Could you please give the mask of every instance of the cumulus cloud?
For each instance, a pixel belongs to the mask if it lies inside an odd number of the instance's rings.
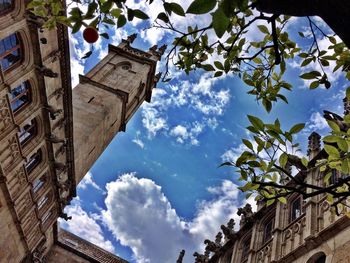
[[[104,192],[102,188],[94,182],[92,176],[91,172],[88,172],[83,178],[79,184],[78,185],[78,189],[85,189],[89,186],[90,186],[102,192]]]
[[[84,211],[80,205],[79,200],[75,200],[73,204],[65,208],[65,212],[70,216],[72,216],[72,220],[66,221],[59,219],[60,227],[61,227],[82,238],[104,249],[113,253],[115,252],[112,242],[104,237],[102,230],[100,226],[93,217]]]
[[[226,222],[232,217],[238,219],[236,212],[238,206],[242,205],[238,200],[238,193],[237,186],[230,181],[224,180],[221,185],[207,189],[213,196],[212,201],[203,201],[198,204],[196,216],[190,221],[183,220],[178,214],[162,191],[161,187],[151,180],[143,178],[139,179],[132,173],[121,175],[116,181],[108,183],[106,187],[108,192],[105,202],[107,209],[102,212],[102,217],[104,222],[113,234],[123,245],[131,247],[137,262],[142,263],[152,262],[153,263],[161,263],[174,262],[182,248],[186,250],[185,262],[189,262],[193,261],[192,255],[194,251],[204,249],[200,246],[205,238],[213,238],[220,229],[220,225]]]
[[[318,112],[313,112],[310,117],[310,120],[307,122],[305,131],[308,132],[317,131],[321,131],[329,127],[324,117]]]
[[[150,139],[160,133],[170,136],[175,138],[178,143],[186,143],[194,145],[199,145],[198,136],[207,128],[215,129],[218,125],[218,121],[216,117],[223,114],[230,100],[230,94],[228,89],[215,87],[218,80],[217,78],[211,78],[210,74],[204,74],[199,78],[198,82],[187,80],[178,81],[175,85],[169,85],[169,89],[165,90],[161,88],[155,89],[152,98],[152,103],[143,105],[142,109],[143,125],[146,129]],[[187,118],[186,123],[184,118],[167,118],[173,111],[177,111],[188,107],[196,117],[196,121],[191,121]]]

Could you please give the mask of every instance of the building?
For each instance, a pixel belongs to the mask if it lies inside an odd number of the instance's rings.
[[[194,253],[196,263],[299,263],[350,263],[350,219],[343,213],[338,216],[332,211],[329,203],[326,198],[326,194],[312,197],[304,201],[300,194],[294,192],[287,200],[286,204],[278,202],[266,207],[263,202],[258,203],[257,212],[253,213],[251,205],[247,204],[244,208],[239,208],[237,214],[241,216],[239,231],[234,230],[235,221],[231,219],[226,225],[221,225],[221,231],[215,236],[215,241],[205,240],[205,250],[204,254]],[[316,160],[328,157],[327,153],[321,147],[321,136],[314,132],[309,136],[308,149],[309,163],[315,164]],[[299,173],[295,175],[307,183],[323,187],[325,186],[324,177],[324,172],[320,172],[317,167],[306,174]],[[330,178],[331,185],[344,176],[334,169]],[[349,113],[350,103],[344,98],[344,115]],[[178,263],[182,261],[184,250],[179,255]]]
[[[63,209],[75,195],[77,185],[118,131],[124,131],[127,123],[143,101],[150,101],[152,90],[160,77],[155,75],[156,64],[166,48],[153,47],[147,52],[132,48],[131,44],[136,36],[130,36],[118,46],[109,46],[109,54],[84,76],[80,76],[80,82],[72,92],[70,69],[68,36],[66,27],[58,25],[56,29],[48,31],[41,28],[43,22],[26,11],[26,0],[0,0],[0,186],[0,262],[127,262],[67,232],[57,228],[58,217],[68,220],[69,216],[63,213]]]

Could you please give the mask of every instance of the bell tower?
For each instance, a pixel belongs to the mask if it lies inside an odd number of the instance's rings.
[[[111,141],[116,134],[120,131],[125,131],[126,124],[139,107],[144,100],[150,102],[152,90],[156,85],[160,77],[160,74],[155,75],[157,61],[159,61],[167,46],[160,47],[154,46],[147,52],[131,47],[132,42],[136,39],[136,34],[130,36],[118,46],[109,45],[108,55],[104,58],[89,72],[84,76],[80,75],[80,82],[73,90],[73,117],[74,139],[75,171],[77,185]]]

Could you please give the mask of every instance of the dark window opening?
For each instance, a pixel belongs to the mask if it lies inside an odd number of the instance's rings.
[[[14,5],[14,1],[10,0],[0,0],[0,15],[3,15],[9,12],[13,9]]]
[[[301,216],[302,212],[302,200],[300,196],[299,198],[298,198],[291,202],[290,213],[290,218],[289,222],[291,222],[295,220]]]
[[[38,166],[42,159],[42,152],[40,148],[35,154],[33,154],[25,164],[25,168],[28,174],[29,174]]]
[[[7,70],[12,66],[17,63],[20,62],[22,56],[21,51],[20,42],[18,37],[16,33],[13,34],[1,40],[0,41],[0,64],[2,71],[6,71]]]
[[[242,246],[242,262],[246,261],[248,259],[250,248],[250,243],[251,239],[250,238],[245,240],[244,239]]]
[[[37,124],[35,119],[28,123],[23,126],[23,128],[21,128],[19,133],[18,134],[20,143],[22,147],[33,138],[34,138],[37,133]]]
[[[263,240],[263,244],[270,240],[272,237],[273,226],[274,220],[273,219],[269,220],[269,221],[265,223],[264,227]]]
[[[323,255],[322,256],[318,258],[315,262],[316,263],[325,263],[326,261],[326,257],[327,256]]]
[[[12,111],[16,114],[20,109],[26,105],[31,102],[31,89],[29,84],[26,80],[26,82],[24,82],[20,85],[11,91],[10,96],[10,102]]]

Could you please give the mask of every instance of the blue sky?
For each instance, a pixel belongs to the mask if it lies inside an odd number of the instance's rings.
[[[346,82],[340,74],[331,74],[332,88],[328,90],[322,88],[310,91],[304,82],[297,77],[301,74],[298,60],[288,62],[287,80],[294,84],[293,92],[286,93],[290,104],[280,102],[275,104],[271,113],[267,114],[252,96],[245,94],[248,89],[240,79],[231,75],[214,80],[211,75],[198,70],[188,75],[174,71],[174,79],[169,83],[159,83],[150,104],[144,103],[127,125],[126,132],[118,134],[88,173],[78,187],[78,196],[66,210],[74,218],[70,221],[61,223],[62,227],[132,262],[175,262],[180,249],[186,249],[185,262],[192,262],[194,250],[200,250],[205,238],[213,239],[221,224],[225,223],[232,217],[238,220],[236,209],[248,202],[253,204],[252,200],[247,201],[237,188],[239,183],[233,170],[229,168],[217,168],[223,161],[232,160],[244,149],[240,139],[250,137],[245,128],[248,124],[247,114],[258,116],[266,122],[279,118],[285,129],[290,128],[294,123],[306,122],[306,127],[298,137],[304,153],[308,136],[313,130],[325,135],[327,127],[321,111],[325,109],[341,113]],[[72,83],[77,84],[77,74],[85,73],[107,53],[107,43],[117,44],[128,34],[138,31],[145,25],[136,22],[127,28],[110,31],[111,39],[98,41],[94,46],[95,52],[88,60],[83,61],[79,58],[91,48],[81,39],[81,32],[74,35],[71,39]],[[146,50],[155,43],[164,43],[172,37],[168,34],[152,29],[140,33],[133,46]],[[297,30],[305,31],[305,21],[296,18],[292,23],[290,33],[300,46],[307,46],[309,40],[302,41],[297,35]],[[319,36],[320,44],[326,46],[326,40]],[[161,72],[163,62],[158,68]]]

